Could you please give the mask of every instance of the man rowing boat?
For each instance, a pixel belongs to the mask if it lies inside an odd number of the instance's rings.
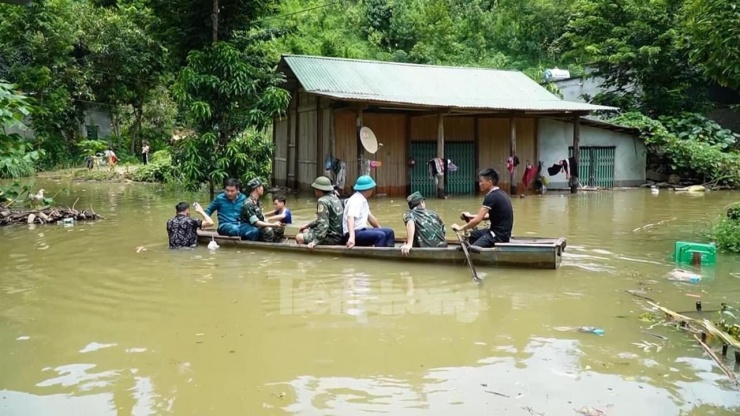
[[[470,233],[469,241],[472,246],[479,248],[486,248],[493,247],[496,243],[509,242],[513,225],[513,210],[510,199],[506,193],[498,187],[499,177],[498,172],[490,168],[484,170],[479,173],[479,186],[480,190],[486,193],[483,203],[476,216],[464,225],[460,226],[456,224],[452,224],[452,229],[456,231],[464,231],[475,227],[487,216],[490,222],[490,228],[487,230],[475,230]]]

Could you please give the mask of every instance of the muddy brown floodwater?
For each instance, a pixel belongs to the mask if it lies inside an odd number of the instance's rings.
[[[396,415],[577,415],[576,410],[601,410],[607,415],[737,415],[740,411],[740,394],[691,337],[661,325],[648,330],[667,340],[644,333],[650,324],[639,320],[648,305],[623,291],[644,288],[654,300],[677,311],[693,310],[698,295],[706,310],[716,309],[721,301],[740,308],[740,256],[721,255],[716,266],[703,269],[700,283],[682,283],[667,280],[675,240],[694,240],[705,219],[740,198],[740,193],[720,192],[696,195],[635,190],[515,199],[515,235],[567,236],[568,246],[560,270],[478,269],[485,283],[473,285],[467,266],[437,266],[270,253],[233,248],[168,251],[164,226],[179,199],[208,203],[204,195],[179,194],[151,185],[40,182],[61,204],[93,207],[108,220],[71,226],[15,226],[0,229],[0,415],[347,415],[385,413]],[[370,204],[382,224],[401,230],[405,200],[381,197]],[[478,197],[427,201],[451,225],[462,210],[475,211],[480,203]],[[311,219],[315,203],[309,198],[288,200],[297,224]],[[592,325],[606,330],[603,336],[561,329]]]

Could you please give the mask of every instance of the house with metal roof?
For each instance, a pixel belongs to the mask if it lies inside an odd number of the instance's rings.
[[[579,160],[583,117],[598,111],[610,111],[616,108],[562,100],[519,71],[423,65],[309,56],[283,55],[276,70],[286,76],[284,88],[291,93],[290,105],[285,115],[274,120],[273,137],[275,148],[272,177],[272,184],[306,190],[317,175],[328,174],[347,193],[355,180],[360,174],[371,174],[379,185],[376,193],[399,197],[418,190],[426,195],[473,194],[477,192],[477,171],[489,167],[495,168],[501,176],[500,186],[512,194],[532,192],[532,182],[523,180],[527,164],[536,167],[539,161]],[[579,184],[588,185],[582,176],[592,173],[593,167],[581,165],[569,184],[561,174],[562,184],[576,192]],[[368,127],[375,134],[378,150],[371,155],[362,144],[361,127]],[[593,154],[590,150],[586,159],[596,161],[604,152]],[[585,129],[608,130],[587,121]],[[563,139],[561,124],[569,126],[567,141]],[[616,140],[614,146],[632,146],[632,142]],[[543,136],[541,126],[557,138]],[[611,132],[628,136],[632,133]]]

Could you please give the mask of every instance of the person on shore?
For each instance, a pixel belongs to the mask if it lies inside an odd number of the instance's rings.
[[[247,240],[254,240],[259,233],[259,230],[248,223],[242,223],[240,220],[241,211],[247,199],[245,195],[240,192],[240,183],[237,179],[231,178],[226,180],[223,192],[217,195],[205,210],[205,213],[210,216],[214,211],[218,211],[218,224],[217,231],[219,235],[232,236],[237,236]]]
[[[274,210],[268,212],[264,214],[267,221],[272,222],[278,221],[283,224],[292,224],[292,214],[290,210],[286,205],[286,197],[283,195],[277,195],[273,200]]]
[[[118,159],[115,153],[112,148],[113,147],[109,147],[104,153],[104,155],[107,159],[107,160],[110,172],[115,170],[115,166],[118,160]]]
[[[329,178],[325,176],[319,176],[311,185],[314,190],[315,197],[318,197],[317,206],[317,217],[315,221],[305,225],[300,228],[300,233],[296,235],[296,242],[300,244],[307,244],[310,250],[317,245],[341,245],[343,241],[343,231],[342,227],[343,219],[343,206],[336,194]]]
[[[443,221],[436,212],[426,209],[425,200],[421,193],[417,191],[407,197],[407,202],[410,209],[402,216],[406,227],[407,237],[406,243],[401,248],[402,255],[408,255],[412,247],[447,247],[447,243],[445,237],[445,227]]]
[[[143,147],[142,148],[142,163],[145,165],[147,165],[149,160],[149,156],[150,148],[148,143],[144,143]]]
[[[284,225],[279,222],[271,222],[266,220],[262,210],[262,206],[260,200],[264,193],[264,188],[263,183],[256,178],[249,181],[247,185],[250,191],[250,194],[243,206],[240,218],[242,222],[250,225],[258,229],[258,233],[250,236],[249,240],[267,242],[279,242],[283,239],[284,233]]]
[[[354,187],[355,192],[351,197],[346,200],[343,215],[343,231],[347,247],[351,248],[355,246],[393,247],[395,242],[395,235],[393,230],[389,228],[382,228],[377,220],[370,211],[367,199],[372,194],[376,184],[372,178],[366,174],[358,178]],[[373,228],[368,228],[369,223]]]
[[[203,210],[201,206],[197,202],[193,203],[194,210],[204,218],[202,219],[195,219],[190,216],[190,204],[186,202],[181,202],[176,205],[176,215],[167,221],[166,227],[168,235],[170,249],[189,248],[193,248],[197,247],[198,241],[197,230],[207,228],[214,225],[212,220]]]
[[[511,202],[507,194],[498,187],[499,175],[494,169],[489,168],[479,172],[479,189],[485,193],[483,203],[476,216],[462,226],[453,223],[451,228],[455,231],[463,231],[474,228],[487,216],[490,223],[490,229],[476,230],[472,231],[468,240],[472,247],[481,248],[491,248],[497,243],[504,243],[510,241],[514,218]]]

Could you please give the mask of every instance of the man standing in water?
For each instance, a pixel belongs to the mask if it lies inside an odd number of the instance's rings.
[[[250,190],[250,194],[243,207],[241,213],[241,221],[255,227],[260,231],[256,234],[252,235],[247,239],[254,241],[273,242],[280,242],[284,235],[284,231],[283,224],[279,222],[266,222],[262,209],[260,198],[264,193],[264,187],[262,182],[256,178],[249,181],[247,186]]]
[[[483,203],[476,216],[463,226],[453,224],[451,228],[455,231],[463,231],[476,227],[487,215],[490,223],[490,228],[487,230],[475,230],[470,233],[469,241],[474,248],[489,248],[494,246],[498,242],[509,242],[513,225],[513,210],[510,199],[506,193],[498,187],[499,177],[498,173],[493,169],[489,168],[484,170],[479,173],[479,187],[482,192],[485,192]]]
[[[176,205],[176,216],[168,220],[166,227],[168,233],[170,249],[187,248],[192,248],[197,247],[197,229],[207,228],[213,225],[212,219],[204,212],[202,208],[197,202],[192,204],[195,210],[204,219],[194,219],[190,217],[189,203],[185,202],[181,202]]]
[[[242,223],[240,220],[241,211],[247,199],[245,195],[240,192],[240,184],[237,179],[231,178],[226,180],[223,193],[218,194],[206,209],[205,213],[210,216],[214,211],[218,211],[218,226],[217,231],[219,235],[234,236],[238,236],[244,239],[254,240],[259,233],[258,229],[247,223]]]

